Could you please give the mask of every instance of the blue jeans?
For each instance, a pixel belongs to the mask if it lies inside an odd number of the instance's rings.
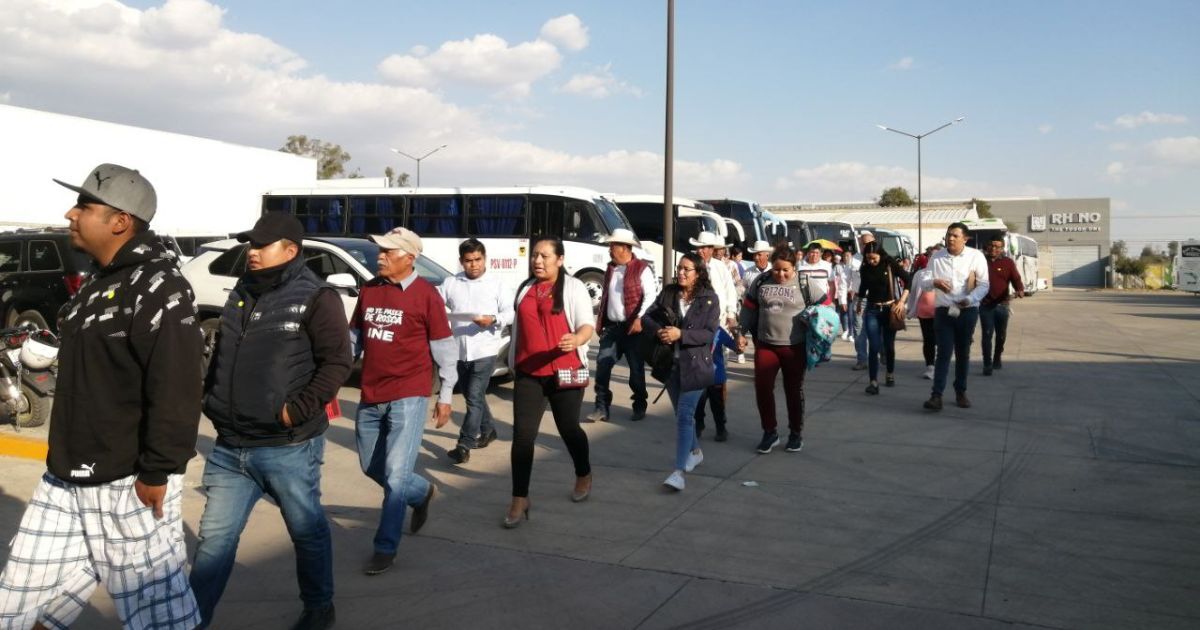
[[[676,412],[677,432],[675,466],[676,470],[685,470],[688,455],[700,446],[695,432],[694,415],[704,389],[680,391],[679,371],[678,363],[672,371],[667,384],[667,392]]]
[[[494,429],[494,419],[487,402],[486,394],[494,367],[496,358],[492,356],[471,361],[458,361],[457,365],[459,378],[458,382],[465,399],[466,409],[457,445],[467,449],[475,448],[477,437],[491,433]]]
[[[190,577],[190,582],[201,612],[203,627],[209,625],[233,567],[239,539],[255,503],[266,493],[278,504],[295,549],[297,577],[305,609],[324,608],[332,603],[333,591],[332,549],[330,531],[320,500],[321,467],[325,441],[322,435],[298,444],[272,447],[232,448],[217,442],[205,465],[202,481],[207,497],[198,535],[199,541]]]
[[[629,365],[629,385],[632,392],[632,408],[644,410],[647,406],[648,395],[646,391],[644,362],[638,351],[638,341],[642,333],[632,335],[628,334],[628,322],[607,325],[601,330],[595,378],[595,409],[608,415],[613,396],[609,386],[613,367],[620,358],[624,357]]]
[[[864,319],[866,307],[866,303],[857,298],[851,303],[851,310],[849,316],[851,321],[854,338],[854,342],[856,353],[856,363],[867,363],[868,343],[867,335],[864,327],[865,323]],[[862,304],[863,309],[861,313],[857,307],[858,304]]]
[[[1007,334],[1007,328],[1010,315],[1009,305],[1004,303],[980,306],[979,313],[979,320],[982,330],[982,337],[981,341],[983,352],[983,362],[985,367],[990,367],[994,361],[999,360],[1003,352]],[[995,336],[994,355],[993,352],[993,332]]]
[[[864,313],[865,336],[868,340],[869,352],[868,360],[869,370],[869,377],[872,382],[877,380],[881,355],[886,363],[886,370],[889,374],[894,372],[895,362],[895,343],[896,331],[890,327],[890,307],[866,306]]]
[[[959,317],[950,317],[947,307],[938,307],[935,312],[935,330],[937,345],[934,380],[932,394],[940,397],[945,389],[952,352],[955,360],[955,379],[953,385],[957,394],[966,393],[970,349],[980,310],[976,307],[961,309]]]
[[[359,406],[356,420],[356,438],[361,470],[384,490],[379,525],[374,538],[374,552],[395,555],[401,537],[407,507],[421,505],[430,489],[430,482],[414,472],[422,437],[429,402],[428,397],[418,396],[383,403]]]

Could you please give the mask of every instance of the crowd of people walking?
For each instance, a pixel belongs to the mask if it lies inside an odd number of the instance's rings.
[[[705,408],[710,408],[717,442],[730,439],[726,355],[741,363],[752,350],[754,395],[762,433],[756,452],[803,450],[805,372],[828,358],[836,335],[855,344],[855,369],[869,369],[868,395],[896,384],[896,335],[912,317],[919,320],[926,377],[933,383],[925,408],[940,411],[953,357],[956,404],[967,409],[970,351],[977,322],[983,325],[984,375],[1001,369],[1011,297],[1022,297],[1021,278],[996,241],[984,253],[967,246],[968,229],[958,222],[947,229],[944,249],[932,249],[911,266],[893,259],[867,232],[860,255],[847,244],[812,242],[801,251],[757,240],[748,250],[752,262],[711,232],[699,233],[660,291],[651,266],[634,255],[638,237],[628,230],[614,230],[597,312],[587,286],[564,270],[564,245],[557,237],[535,237],[529,245],[529,279],[511,290],[489,273],[486,246],[472,237],[459,244],[460,273],[436,287],[417,275],[413,265],[424,249],[419,235],[403,227],[370,237],[379,246],[378,275],[362,287],[349,319],[338,295],[305,265],[302,224],[289,214],[266,214],[236,238],[247,245],[248,270],[229,294],[206,374],[201,375],[203,344],[190,287],[148,227],[157,209],[153,186],[135,170],[104,163],[77,186],[59,182],[79,195],[67,214],[73,244],[94,258],[99,270],[64,308],[57,397],[50,430],[48,467],[24,515],[0,580],[0,627],[64,628],[77,618],[97,584],[106,586],[126,627],[207,627],[212,623],[253,505],[266,495],[278,506],[295,551],[302,613],[294,628],[330,628],[335,622],[332,544],[321,496],[321,466],[330,418],[326,408],[361,357],[361,396],[354,421],[361,473],[380,487],[380,517],[362,572],[376,576],[392,568],[403,534],[422,530],[438,489],[415,469],[426,422],[447,426],[456,385],[467,407],[450,459],[461,467],[500,436],[486,392],[508,329],[507,365],[512,373],[511,503],[499,523],[513,529],[530,519],[534,447],[547,406],[574,467],[569,499],[579,504],[591,496],[594,478],[585,423],[618,420],[611,373],[618,360],[629,366],[630,422],[646,419],[650,402],[646,373],[664,386],[674,412],[676,443],[663,487],[685,491],[687,475],[704,462]],[[194,452],[202,409],[218,433],[201,475],[205,504],[190,574],[182,529],[182,476]],[[788,434],[783,442],[776,411],[776,392],[781,373]],[[594,378],[589,368],[589,341],[599,339]],[[581,418],[587,388],[594,389],[593,411]],[[435,369],[441,380],[429,410]]]

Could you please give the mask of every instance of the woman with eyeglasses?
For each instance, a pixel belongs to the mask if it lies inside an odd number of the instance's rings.
[[[694,426],[694,415],[702,394],[714,381],[714,372],[712,343],[718,329],[721,309],[718,297],[713,289],[703,260],[696,252],[683,255],[676,268],[676,282],[666,286],[642,319],[644,334],[654,336],[660,344],[673,346],[675,360],[667,382],[667,391],[676,413],[677,437],[674,470],[662,484],[679,492],[685,489],[684,473],[691,471],[704,460]]]
[[[755,348],[755,380],[756,400],[764,435],[756,451],[761,454],[767,454],[780,443],[777,427],[774,388],[777,375],[782,371],[788,419],[789,435],[786,446],[787,452],[799,452],[803,445],[802,435],[804,406],[803,380],[806,368],[805,338],[808,327],[800,315],[808,306],[822,302],[825,296],[817,286],[810,287],[807,278],[797,273],[798,255],[787,244],[781,244],[772,252],[770,275],[759,278],[745,296],[741,317],[741,329],[753,337]],[[746,336],[739,336],[739,349],[747,346]]]
[[[859,308],[863,309],[864,332],[868,339],[868,362],[870,382],[865,391],[870,395],[879,394],[878,379],[881,353],[886,363],[886,386],[894,387],[895,349],[896,330],[890,324],[893,311],[902,321],[906,316],[906,303],[911,279],[909,273],[896,261],[883,250],[878,240],[863,246],[863,264],[860,270],[861,283],[858,288]]]
[[[570,500],[580,502],[588,498],[592,484],[588,440],[578,421],[587,380],[580,381],[577,375],[586,374],[588,341],[593,334],[594,322],[591,299],[586,286],[563,269],[564,245],[557,237],[537,236],[530,249],[530,277],[518,291],[510,342],[509,365],[514,366],[512,467],[512,500],[503,523],[506,528],[515,528],[529,516],[530,502],[528,497],[536,437],[548,401],[557,428],[573,461],[576,478]]]

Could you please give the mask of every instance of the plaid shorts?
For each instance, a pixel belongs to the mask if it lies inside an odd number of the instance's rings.
[[[48,628],[66,629],[79,616],[97,585],[103,583],[114,601],[119,617],[126,628],[189,629],[199,625],[200,617],[186,574],[187,565],[181,513],[182,475],[169,475],[161,521],[136,496],[133,476],[94,486],[73,485],[46,472],[27,507],[17,533],[10,544],[11,553],[0,577],[0,628],[26,630],[39,621]]]

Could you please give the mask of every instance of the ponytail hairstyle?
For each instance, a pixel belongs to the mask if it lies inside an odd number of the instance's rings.
[[[553,244],[556,255],[560,257],[565,257],[565,250],[563,242],[560,237],[543,234],[534,237],[530,246],[529,281],[531,285],[536,281],[532,269],[532,257],[534,251],[541,242],[548,241]],[[560,266],[558,275],[553,288],[553,299],[552,314],[561,314],[564,309],[564,292],[566,269]]]

